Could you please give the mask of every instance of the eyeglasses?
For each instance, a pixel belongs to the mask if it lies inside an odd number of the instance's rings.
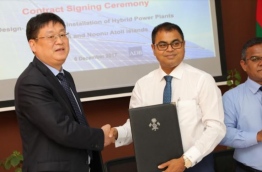
[[[262,61],[262,57],[256,56],[251,56],[250,58],[246,58],[245,60],[249,60],[255,63],[261,62]]]
[[[158,43],[159,44],[154,44],[158,49],[160,51],[164,51],[168,49],[168,48],[170,44],[173,49],[180,49],[181,48],[183,43],[185,42],[183,41],[175,41],[169,44],[164,42]]]
[[[34,38],[35,40],[44,39],[45,39],[49,42],[55,42],[56,41],[58,37],[62,40],[64,40],[68,38],[67,35],[69,35],[69,33],[59,33],[61,34],[46,36],[42,37]]]

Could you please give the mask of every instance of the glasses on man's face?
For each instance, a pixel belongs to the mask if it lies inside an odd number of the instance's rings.
[[[180,49],[181,48],[184,41],[175,41],[169,44],[164,42],[157,43],[159,44],[154,44],[158,49],[160,51],[164,51],[168,49],[169,45],[174,49]]]
[[[251,56],[250,58],[246,58],[245,60],[249,60],[255,63],[261,62],[262,61],[262,57],[258,56]]]
[[[68,38],[67,35],[69,35],[69,33],[59,33],[61,34],[47,36],[35,38],[33,39],[37,40],[42,39],[46,39],[47,41],[52,43],[56,41],[58,37],[62,40],[64,40]]]

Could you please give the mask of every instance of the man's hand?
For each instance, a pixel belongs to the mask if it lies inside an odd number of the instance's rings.
[[[160,169],[166,169],[166,170],[162,172],[182,172],[186,169],[184,165],[185,163],[183,157],[181,157],[177,159],[173,159],[162,164],[157,167]]]
[[[112,127],[109,133],[109,137],[111,138],[112,143],[115,143],[115,139],[116,141],[118,137],[118,132],[116,128],[113,127],[113,129]]]
[[[257,135],[257,140],[258,142],[262,142],[262,130],[258,132]]]
[[[111,144],[112,142],[112,138],[109,137],[109,133],[111,128],[111,125],[107,124],[101,127],[102,131],[103,129],[104,135],[104,147],[105,147]]]

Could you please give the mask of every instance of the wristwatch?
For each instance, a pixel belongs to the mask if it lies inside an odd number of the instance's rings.
[[[184,155],[183,157],[185,164],[183,165],[187,168],[190,168],[192,166],[192,162]]]

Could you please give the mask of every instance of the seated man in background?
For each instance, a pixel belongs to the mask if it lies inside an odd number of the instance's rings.
[[[236,161],[236,172],[257,172],[262,171],[262,125],[262,56],[262,38],[254,38],[245,43],[242,49],[242,53],[241,57],[240,64],[243,70],[247,73],[248,77],[245,83],[243,83],[232,89],[226,92],[223,96],[223,102],[225,114],[225,122],[227,129],[226,135],[221,144],[235,148],[234,157]]]
[[[133,90],[130,102],[130,108],[133,108],[152,105],[165,103],[176,102],[177,104],[179,122],[183,145],[184,155],[177,159],[172,159],[158,166],[159,169],[168,168],[164,172],[214,172],[213,158],[211,153],[225,135],[224,114],[222,104],[221,92],[215,82],[213,77],[209,74],[193,67],[183,62],[185,51],[185,42],[183,33],[179,25],[166,22],[155,27],[152,32],[152,49],[154,54],[159,62],[160,67],[138,80]],[[123,126],[116,127],[111,129],[110,134],[114,139],[116,147],[126,145],[132,143],[132,136],[129,118]],[[171,80],[171,100],[168,102],[163,98],[163,93],[166,82],[165,79],[167,75]]]

